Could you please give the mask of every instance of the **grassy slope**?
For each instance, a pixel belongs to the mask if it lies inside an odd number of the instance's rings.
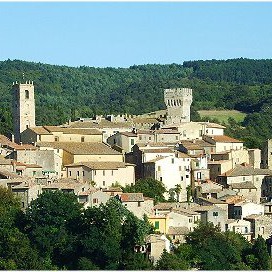
[[[239,122],[243,121],[246,115],[247,114],[234,110],[199,110],[198,113],[199,113],[201,117],[208,117],[213,119],[217,119],[220,121],[218,122],[223,122],[227,123],[228,122],[228,118],[231,117],[237,121],[238,122]]]

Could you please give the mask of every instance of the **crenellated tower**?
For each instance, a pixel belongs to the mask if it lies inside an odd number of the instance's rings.
[[[13,116],[14,132],[14,136],[15,142],[20,143],[20,134],[25,130],[30,127],[35,127],[35,108],[34,87],[33,82],[28,81],[24,84],[15,82],[12,87],[13,95]]]
[[[167,116],[166,123],[167,125],[174,124],[179,124],[185,122],[190,122],[190,109],[192,102],[192,89],[188,88],[177,88],[173,89],[165,89],[164,94],[164,101],[167,107]]]

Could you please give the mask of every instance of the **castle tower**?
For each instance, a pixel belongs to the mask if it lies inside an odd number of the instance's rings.
[[[164,94],[164,101],[167,107],[167,115],[166,124],[179,124],[183,122],[190,122],[190,107],[192,103],[192,89],[186,88],[180,88],[176,89],[165,89]]]
[[[31,82],[29,81],[24,84],[18,83],[13,83],[12,89],[13,91],[13,114],[14,134],[15,142],[20,143],[20,134],[25,130],[30,127],[35,127],[35,109],[34,88],[33,81]]]

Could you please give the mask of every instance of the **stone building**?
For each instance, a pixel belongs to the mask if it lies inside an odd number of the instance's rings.
[[[24,84],[20,83],[13,83],[12,89],[13,91],[13,114],[14,134],[15,140],[18,144],[21,141],[20,134],[25,130],[30,127],[35,127],[35,108],[34,87],[33,82],[28,81]]]
[[[184,122],[190,122],[190,108],[192,101],[192,89],[186,88],[181,88],[176,89],[165,89],[164,94],[164,101],[167,107],[167,115],[166,124],[178,124]]]

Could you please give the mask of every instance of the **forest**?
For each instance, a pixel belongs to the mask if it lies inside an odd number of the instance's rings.
[[[108,202],[97,207],[90,207],[83,209],[82,204],[78,203],[77,198],[74,194],[57,191],[45,191],[36,199],[31,202],[24,212],[20,209],[20,200],[9,190],[2,187],[0,191],[0,270],[193,270],[271,270],[271,260],[269,256],[265,240],[260,236],[251,244],[241,234],[232,232],[220,232],[219,228],[210,223],[206,224],[201,223],[191,232],[186,236],[186,243],[176,246],[172,252],[163,252],[158,262],[154,266],[149,260],[147,255],[133,251],[135,245],[143,245],[145,237],[154,232],[154,228],[149,223],[147,217],[139,219],[132,213],[116,198],[110,198]]]
[[[226,134],[245,141],[246,146],[251,148],[256,147],[260,148],[265,140],[271,137],[272,119],[270,118],[272,111],[270,106],[272,101],[272,60],[267,59],[259,60],[240,58],[239,59],[186,61],[180,64],[161,65],[157,64],[135,65],[125,68],[98,68],[85,66],[75,67],[61,66],[15,60],[0,61],[0,133],[7,135],[12,132],[12,102],[11,91],[12,83],[16,81],[23,82],[27,80],[34,81],[36,105],[36,125],[58,125],[80,117],[91,117],[97,114],[141,114],[166,108],[163,99],[163,89],[168,88],[180,88],[187,87],[193,89],[193,99],[191,119],[195,121],[200,121],[200,117],[196,110],[213,109],[233,109],[241,111],[247,114],[243,122],[239,123],[231,118],[227,124]]]

